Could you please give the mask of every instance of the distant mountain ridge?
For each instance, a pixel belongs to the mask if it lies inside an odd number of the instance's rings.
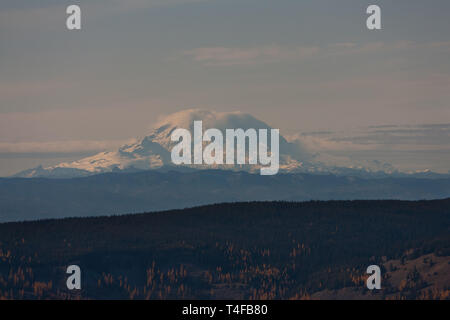
[[[171,141],[171,133],[178,128],[189,129],[192,133],[194,120],[202,120],[204,129],[215,128],[223,131],[227,129],[272,129],[269,125],[249,114],[238,112],[218,112],[195,109],[189,109],[172,114],[159,121],[149,135],[132,143],[124,145],[115,151],[106,151],[76,161],[62,163],[48,167],[40,166],[17,173],[14,177],[33,178],[39,177],[56,178],[71,178],[111,172],[130,172],[161,169],[168,170],[183,170],[186,169],[172,164],[170,153],[175,143]],[[400,176],[413,176],[442,177],[442,175],[429,172],[414,174],[405,174],[394,170],[390,167],[368,168],[359,168],[331,166],[327,166],[311,159],[311,155],[304,151],[298,143],[288,141],[280,134],[280,172],[289,173],[320,173],[340,175],[353,175],[363,177],[382,177],[391,175]],[[239,166],[227,165],[193,165],[189,168],[200,169],[216,169],[253,172],[259,171],[260,166],[243,165]]]
[[[56,179],[38,178],[33,179],[13,178],[0,178],[0,222],[83,216],[93,216],[132,213],[171,209],[178,209],[200,205],[226,202],[283,200],[288,201],[323,200],[350,200],[363,199],[367,200],[390,199],[408,200],[439,199],[450,197],[450,178],[433,179],[425,178],[403,178],[391,176],[373,179],[325,174],[280,174],[273,176],[262,176],[255,174],[225,170],[206,170],[166,171],[162,169],[145,171],[109,173],[77,178]]]

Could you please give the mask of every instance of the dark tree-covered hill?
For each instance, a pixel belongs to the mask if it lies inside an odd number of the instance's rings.
[[[367,201],[257,202],[222,204],[155,213],[106,217],[81,218],[0,224],[0,298],[73,298],[172,299],[195,298],[292,299],[328,296],[349,290],[359,298],[447,298],[449,292],[445,278],[439,278],[449,271],[447,259],[450,255],[450,199],[430,201]],[[405,273],[406,283],[402,282],[401,266],[417,260],[421,263],[427,257],[424,266],[445,268],[441,275],[436,275],[440,286]],[[365,289],[366,267],[372,264],[381,265],[384,273],[383,290],[373,295]],[[67,291],[65,267],[75,263],[83,269],[83,289],[76,293]],[[395,285],[388,284],[391,271]]]

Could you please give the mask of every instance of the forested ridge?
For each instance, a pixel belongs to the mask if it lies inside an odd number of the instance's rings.
[[[21,178],[0,178],[0,222],[75,217],[102,216],[114,214],[137,213],[191,207],[216,203],[227,203],[251,201],[292,201],[296,202],[314,200],[377,200],[381,199],[418,200],[442,199],[450,196],[450,178],[446,176],[439,178],[399,177],[392,176],[365,178],[353,176],[339,176],[328,174],[286,174],[282,173],[272,176],[262,176],[258,174],[220,170],[201,170],[189,172],[167,171],[169,172],[150,171],[100,174],[87,177],[69,179]]]
[[[450,255],[450,199],[429,201],[321,201],[299,202],[256,202],[219,204],[181,210],[119,216],[49,220],[0,224],[0,297],[10,299],[60,298],[103,299],[198,299],[240,298],[245,299],[308,299],[322,292],[338,292],[351,288],[360,298],[425,299],[448,299],[449,287],[442,281],[439,287],[427,282],[418,269],[408,272],[401,286],[390,284],[389,274],[419,257],[427,256],[426,265],[431,267],[439,261],[442,265]],[[365,289],[366,267],[376,263],[384,269],[383,290],[375,294]],[[80,265],[83,274],[81,291],[69,291],[66,287],[66,267],[72,264]],[[389,264],[392,260],[399,260],[398,264]]]

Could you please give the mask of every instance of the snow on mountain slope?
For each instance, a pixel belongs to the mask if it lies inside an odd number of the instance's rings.
[[[15,177],[59,177],[78,176],[125,170],[142,170],[157,169],[167,166],[172,166],[170,154],[172,148],[177,142],[171,142],[171,133],[178,128],[185,128],[193,132],[193,123],[197,120],[203,120],[203,130],[210,128],[216,128],[220,130],[241,128],[245,130],[250,128],[259,129],[272,129],[269,125],[248,114],[237,112],[218,112],[195,109],[189,109],[172,114],[159,121],[149,135],[133,143],[122,146],[118,150],[102,152],[95,155],[72,162],[68,162],[45,168],[39,167],[20,172]],[[297,144],[289,143],[284,137],[280,136],[280,169],[291,171],[305,168],[307,156]],[[259,170],[259,166],[236,166],[218,165],[214,168],[229,169],[234,169],[254,171]],[[202,169],[212,168],[211,166],[199,165],[191,167]]]
[[[14,177],[44,177],[61,178],[78,177],[110,172],[126,172],[167,168],[177,170],[182,170],[182,166],[174,166],[171,161],[171,151],[173,146],[179,142],[171,142],[171,134],[175,129],[180,128],[188,129],[193,133],[193,122],[202,119],[204,131],[210,128],[217,128],[223,132],[227,129],[272,129],[269,125],[248,114],[240,112],[219,112],[196,109],[189,109],[168,115],[157,122],[149,134],[143,138],[137,139],[132,143],[127,144],[114,151],[105,151],[76,161],[61,163],[57,165],[48,167],[37,167],[20,172]],[[300,140],[293,138],[289,140],[282,136],[282,129],[281,127],[280,142],[280,159],[279,172],[328,174],[367,177],[384,177],[389,175],[402,176],[415,176],[419,173],[402,173],[386,163],[375,160],[368,161],[366,166],[357,165],[343,166],[333,165],[333,161],[324,161],[320,154],[309,149]],[[258,165],[190,165],[190,169],[209,169],[242,170],[256,173],[262,168]],[[436,173],[420,173],[423,176],[432,177],[440,177]]]

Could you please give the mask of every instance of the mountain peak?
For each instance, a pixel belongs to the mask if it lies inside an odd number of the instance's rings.
[[[146,137],[148,139],[159,144],[170,151],[173,145],[173,144],[170,138],[173,131],[179,128],[187,129],[193,132],[193,127],[194,121],[202,121],[204,131],[211,128],[216,128],[220,130],[240,128],[245,130],[250,128],[259,129],[272,129],[269,125],[247,113],[243,113],[238,111],[232,112],[221,112],[198,109],[188,109],[177,112],[164,117],[159,120],[154,127],[150,135]],[[281,143],[285,142],[284,138],[281,137]]]
[[[193,129],[193,122],[201,120],[205,129],[216,128],[220,130],[224,130],[230,128],[239,128],[246,129],[251,128],[260,129],[264,128],[269,129],[269,125],[249,114],[238,111],[230,112],[221,112],[198,109],[189,109],[181,111],[165,116],[159,120],[154,127],[153,133],[158,133],[176,128]]]
[[[161,118],[154,126],[150,134],[141,139],[137,140],[133,143],[127,144],[114,151],[109,151],[101,152],[95,155],[72,162],[63,163],[53,166],[45,168],[40,167],[23,171],[15,175],[22,177],[54,177],[56,173],[65,177],[75,172],[78,176],[81,174],[87,175],[122,170],[126,170],[131,168],[141,170],[157,169],[166,166],[172,166],[170,154],[172,148],[174,144],[171,140],[171,135],[174,130],[178,128],[184,128],[193,131],[193,125],[194,121],[202,120],[204,130],[211,128],[216,128],[220,130],[241,128],[245,130],[250,128],[259,129],[271,129],[269,125],[257,119],[249,114],[237,111],[233,112],[221,112],[198,109],[188,109],[173,113]],[[280,146],[281,150],[288,149],[286,140],[280,136]],[[233,169],[229,165],[226,169]],[[291,160],[289,166],[293,165]],[[196,166],[199,169],[204,168]]]
[[[176,142],[171,142],[171,133],[178,128],[189,129],[192,134],[194,121],[202,121],[204,130],[211,128],[216,128],[222,131],[229,129],[272,129],[268,124],[247,113],[237,111],[233,112],[222,112],[197,109],[188,109],[173,113],[161,118],[157,121],[149,135],[132,143],[124,145],[114,151],[105,151],[76,161],[62,163],[47,168],[39,167],[22,171],[14,176],[21,177],[76,177],[108,172],[145,170],[158,169],[164,167],[172,167],[171,156],[171,151]],[[367,170],[361,170],[349,168],[329,167],[319,162],[312,162],[312,156],[303,149],[301,145],[295,142],[289,142],[280,134],[280,158],[279,167],[281,172],[294,172],[327,173],[337,174],[340,172],[357,174],[361,172],[367,175]],[[259,166],[207,165],[191,165],[195,169],[207,169],[246,170],[252,172],[261,168]]]

